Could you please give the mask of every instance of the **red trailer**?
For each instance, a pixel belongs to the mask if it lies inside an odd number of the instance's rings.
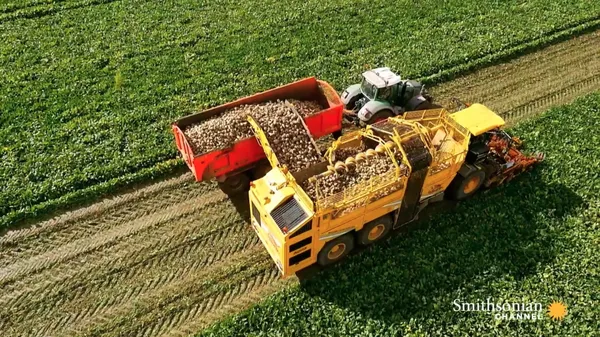
[[[245,104],[254,104],[281,99],[313,100],[318,102],[324,110],[303,119],[314,139],[331,134],[340,134],[342,127],[343,104],[337,92],[326,82],[311,77],[228,103],[179,119],[172,126],[178,148],[197,181],[216,179],[223,190],[229,194],[239,193],[247,189],[250,178],[255,179],[263,175],[270,167],[266,161],[264,152],[254,137],[240,140],[231,147],[204,153],[194,153],[189,141],[183,131],[188,126],[220,114],[231,108]]]

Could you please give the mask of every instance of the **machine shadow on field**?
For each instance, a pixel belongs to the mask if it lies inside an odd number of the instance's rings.
[[[243,193],[233,196],[229,196],[229,202],[235,207],[236,211],[239,215],[244,221],[249,222],[250,220],[250,212],[249,197],[247,193]]]
[[[484,300],[488,297],[498,296],[498,292],[486,291],[489,285],[504,280],[518,280],[523,279],[554,259],[556,252],[554,246],[557,242],[564,219],[583,203],[582,199],[568,188],[559,184],[546,184],[542,181],[540,168],[521,176],[506,185],[480,193],[471,199],[454,205],[448,202],[431,205],[427,213],[414,223],[393,234],[391,238],[355,254],[339,264],[318,273],[307,271],[312,277],[307,278],[300,274],[301,287],[306,293],[366,317],[391,322],[409,321],[412,317],[435,317],[454,314],[452,301],[461,295],[457,289],[467,289],[467,296],[480,296],[480,298],[460,298],[460,300]]]

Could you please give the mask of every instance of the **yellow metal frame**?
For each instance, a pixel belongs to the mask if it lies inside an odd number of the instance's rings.
[[[408,176],[407,169],[402,169],[391,150],[384,146],[387,156],[392,160],[395,170],[372,178],[364,182],[336,194],[326,197],[322,197],[322,193],[317,180],[316,183],[316,196],[317,194],[316,206],[317,212],[321,215],[334,212],[334,218],[337,211],[351,207],[362,207],[357,205],[364,203],[371,199],[375,193],[392,185],[398,182],[401,176]],[[333,143],[327,152],[331,166],[333,163],[333,153],[342,144],[359,139],[367,138],[375,141],[381,145],[385,145],[384,140],[375,135],[369,130],[363,131],[361,130],[344,138],[342,137]],[[402,156],[405,157],[404,151]],[[399,148],[402,151],[401,145]]]
[[[247,120],[251,126],[258,141],[264,151],[268,161],[271,163],[272,167],[281,167],[281,166],[264,132],[260,126],[257,121],[255,121],[253,117],[247,115]]]
[[[331,165],[333,165],[333,157],[336,150],[343,146],[353,142],[362,141],[365,132],[362,130],[358,130],[352,132],[348,134],[343,135],[336,140],[332,142],[332,145],[326,150],[325,156]]]
[[[316,203],[317,207],[317,213],[320,217],[326,214],[331,214],[331,218],[338,218],[349,213],[350,208],[353,211],[365,206],[368,202],[374,200],[373,196],[379,192],[394,185],[398,185],[397,188],[403,188],[405,181],[401,178],[408,175],[400,174],[399,170],[381,175],[375,176],[368,180],[336,194],[323,198],[319,198]]]
[[[374,140],[377,144],[384,145],[385,153],[377,154],[390,156],[396,168],[329,197],[323,197],[317,184],[317,198],[313,201],[297,183],[295,177],[285,167],[281,167],[264,133],[258,124],[250,116],[248,119],[273,168],[265,177],[252,183],[250,198],[264,218],[259,225],[251,214],[253,226],[269,253],[277,263],[284,277],[315,263],[319,253],[327,243],[342,234],[361,230],[365,224],[400,208],[406,191],[406,185],[412,168],[407,158],[403,143],[413,137],[418,136],[432,156],[432,162],[421,192],[422,199],[443,192],[454,178],[464,162],[468,149],[471,132],[444,109],[428,110],[409,112],[402,117],[390,117],[387,122],[410,128],[392,128],[390,140],[397,146],[393,149],[402,152],[402,160],[398,159],[389,147],[389,141],[378,136],[374,127],[368,126],[364,129],[344,135],[332,143],[326,154],[327,161],[333,166],[335,150],[355,142],[362,142],[367,139]],[[270,215],[270,211],[291,197],[295,198],[311,216],[291,232],[283,235]],[[442,130],[439,144],[432,141],[438,130]],[[293,258],[302,255],[303,259],[295,264],[290,265]],[[260,201],[266,196],[271,199],[272,204],[268,205]],[[312,226],[310,230],[304,231],[305,226]],[[306,176],[313,172],[304,172]],[[315,167],[319,173],[321,168]]]

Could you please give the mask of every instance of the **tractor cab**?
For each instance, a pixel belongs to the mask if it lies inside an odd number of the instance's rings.
[[[370,124],[389,117],[402,114],[408,111],[438,108],[439,106],[433,105],[430,96],[425,93],[423,85],[417,81],[409,80],[402,80],[400,76],[396,74],[387,67],[383,67],[367,71],[362,74],[363,79],[361,83],[350,86],[342,93],[342,100],[345,106],[346,112],[346,118],[352,121],[356,124]]]
[[[389,68],[378,68],[363,73],[363,80],[360,87],[361,93],[369,100],[376,100],[389,101],[393,100],[394,96],[397,92],[398,84],[402,82],[401,78],[390,70]]]

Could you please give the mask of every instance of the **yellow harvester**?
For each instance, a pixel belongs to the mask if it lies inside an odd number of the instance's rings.
[[[383,238],[394,228],[412,221],[429,202],[441,200],[444,195],[460,200],[470,196],[483,186],[487,187],[509,180],[516,174],[529,168],[543,157],[526,157],[518,149],[520,142],[500,129],[504,124],[503,119],[483,105],[475,104],[452,114],[443,109],[410,112],[401,117],[393,117],[345,135],[333,142],[327,153],[327,161],[303,171],[293,174],[280,165],[259,125],[250,120],[259,141],[273,167],[263,178],[253,181],[249,193],[252,226],[285,278],[312,264],[328,265],[341,259],[357,245],[368,245]],[[360,165],[369,165],[375,156],[387,156],[391,165],[389,170],[371,177],[334,194],[327,194],[319,183],[320,179],[328,175],[343,175]],[[366,150],[339,162],[334,154],[340,149],[348,148],[361,145]],[[311,197],[303,187],[311,184],[314,188]]]

